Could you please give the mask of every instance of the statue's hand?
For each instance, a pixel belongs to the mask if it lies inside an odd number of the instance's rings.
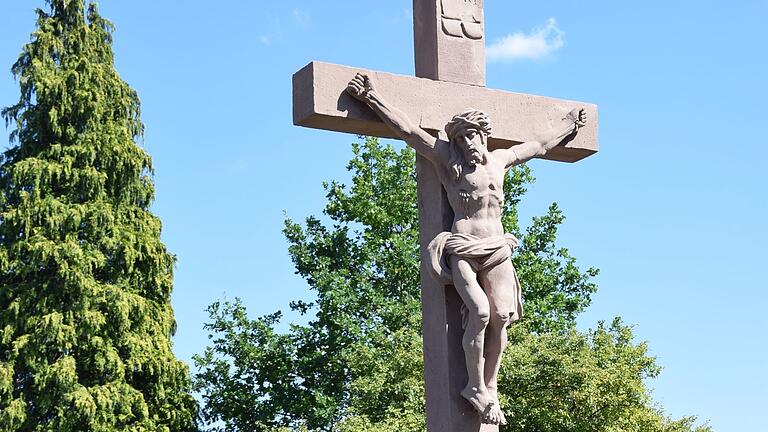
[[[576,127],[579,128],[583,127],[587,122],[587,116],[586,111],[582,108],[574,108],[566,117],[567,119],[573,121]]]
[[[366,102],[370,101],[371,94],[374,90],[372,81],[368,75],[363,73],[357,73],[355,77],[350,81],[346,91],[359,100]]]

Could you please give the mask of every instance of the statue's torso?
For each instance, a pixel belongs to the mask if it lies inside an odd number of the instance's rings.
[[[441,180],[454,214],[452,232],[472,234],[482,238],[503,235],[504,231],[501,221],[504,202],[503,184],[506,168],[489,151],[486,163],[474,166],[464,165],[462,174],[457,181],[453,175],[447,163],[442,166]]]

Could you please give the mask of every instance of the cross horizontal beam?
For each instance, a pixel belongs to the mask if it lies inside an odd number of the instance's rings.
[[[489,115],[493,132],[489,142],[491,148],[506,148],[528,141],[537,139],[538,134],[548,130],[574,108],[582,108],[586,110],[589,121],[567,145],[558,147],[546,154],[546,159],[568,162],[575,162],[598,152],[598,114],[596,105],[587,103],[495,90],[477,86],[390,74],[319,62],[312,62],[293,75],[293,119],[295,125],[312,128],[389,138],[398,138],[368,107],[351,97],[345,90],[350,80],[359,72],[366,73],[372,78],[377,90],[392,106],[397,107],[428,132],[437,135],[452,117],[468,108],[481,109]]]

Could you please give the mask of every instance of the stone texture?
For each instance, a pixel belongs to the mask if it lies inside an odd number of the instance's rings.
[[[443,81],[485,86],[485,49],[483,0],[414,0],[414,35],[416,76]]]
[[[462,327],[461,307],[463,302],[453,286],[447,286],[432,277],[429,268],[430,257],[429,244],[439,233],[450,230],[454,215],[433,164],[423,156],[417,155],[417,194],[419,214],[419,236],[421,265],[420,272],[421,280],[423,348],[427,423],[427,432],[499,432],[498,425],[483,424],[474,409],[460,394],[467,382],[468,377],[462,341],[464,331]]]
[[[422,128],[437,136],[453,115],[469,107],[480,109],[487,113],[494,125],[494,131],[488,143],[491,149],[513,146],[536,138],[562,119],[563,114],[582,106],[590,120],[571,143],[556,148],[543,157],[547,159],[573,163],[597,152],[598,114],[596,106],[592,104],[489,89],[470,85],[437,81],[378,72],[313,61],[293,76],[293,124],[306,127],[397,139],[396,134],[380,120],[372,110],[359,102],[345,91],[349,82],[359,71],[368,74],[376,82],[379,92],[387,95],[390,102],[411,118],[416,119]]]
[[[463,330],[461,326],[462,321],[460,312],[462,301],[455,289],[438,282],[432,278],[426,265],[422,265],[421,270],[423,333],[424,337],[425,386],[426,392],[427,432],[498,432],[498,425],[481,424],[479,416],[460,394],[468,380],[462,344]],[[429,263],[428,245],[435,236],[451,227],[453,214],[432,162],[421,156],[417,156],[418,202],[419,214],[421,263]]]

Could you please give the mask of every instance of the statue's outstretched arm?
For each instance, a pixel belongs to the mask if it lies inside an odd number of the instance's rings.
[[[585,110],[577,108],[573,110],[562,120],[561,124],[544,134],[537,140],[523,143],[507,150],[507,168],[523,163],[535,157],[540,157],[544,155],[553,148],[565,142],[567,137],[571,136],[577,133],[578,129],[586,124],[587,118]]]
[[[348,84],[347,90],[351,95],[367,104],[393,131],[411,147],[415,149],[418,153],[434,161],[436,139],[420,127],[412,122],[406,114],[396,108],[389,105],[383,99],[374,89],[372,80],[366,74],[358,73]]]

